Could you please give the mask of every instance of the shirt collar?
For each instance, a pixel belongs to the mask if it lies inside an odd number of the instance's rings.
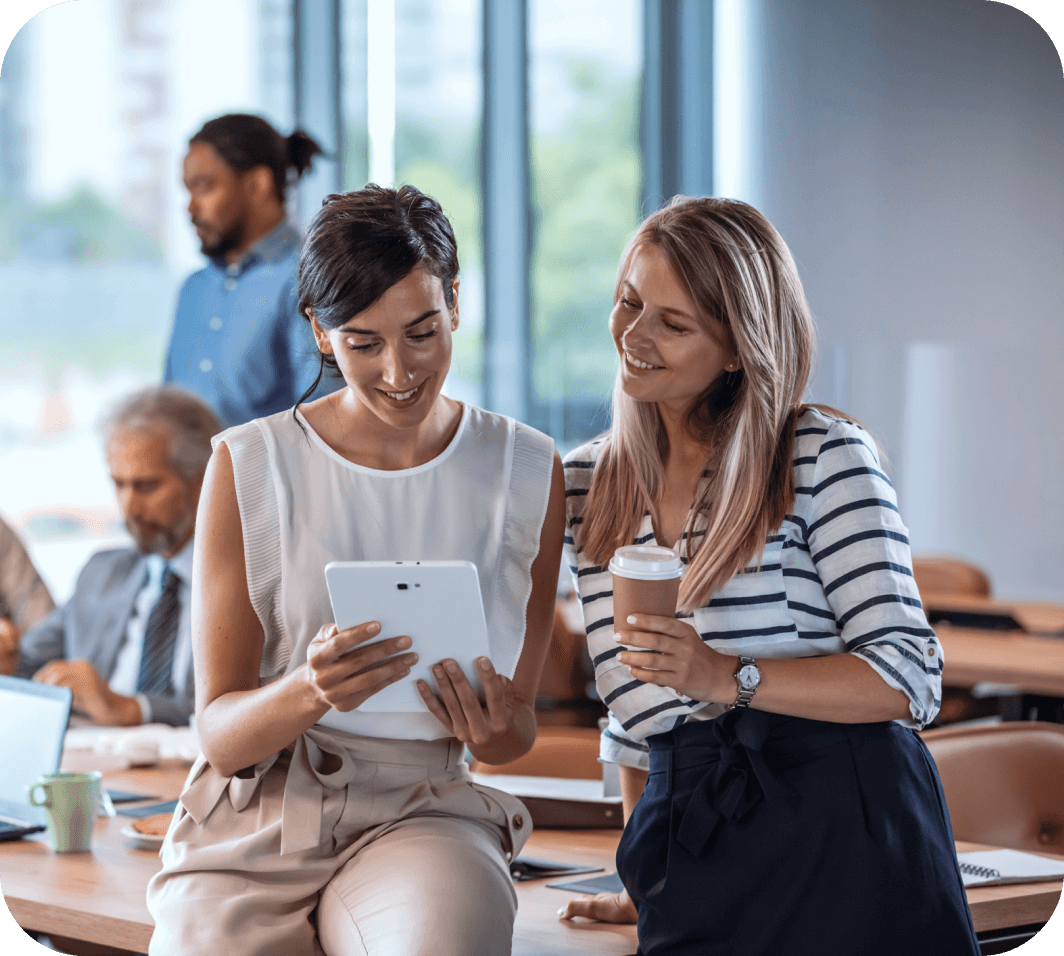
[[[256,262],[277,263],[298,248],[300,243],[300,236],[297,230],[285,219],[280,224],[256,242],[240,260],[230,264],[223,258],[211,258],[211,262],[218,270],[228,275],[235,276],[239,275]]]
[[[168,562],[170,567],[174,572],[182,581],[185,585],[191,585],[192,577],[194,535],[179,552],[172,558]]]
[[[164,570],[167,565],[186,586],[191,586],[194,536],[186,544],[178,553],[168,560],[157,554],[151,554],[146,557],[149,584],[158,587]]]

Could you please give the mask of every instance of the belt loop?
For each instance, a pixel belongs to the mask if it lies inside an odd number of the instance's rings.
[[[673,777],[674,763],[677,752],[676,748],[670,748],[668,752],[668,759],[666,767],[666,795],[671,795],[673,791]]]

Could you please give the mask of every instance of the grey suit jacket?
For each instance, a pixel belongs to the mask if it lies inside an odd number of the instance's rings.
[[[29,678],[46,663],[59,659],[87,659],[107,681],[112,676],[120,649],[125,639],[127,624],[135,609],[136,597],[144,582],[147,569],[145,556],[132,549],[117,549],[97,553],[90,558],[80,573],[72,598],[21,637],[19,652],[19,677]],[[194,688],[191,654],[188,654],[184,696],[148,696],[152,711],[152,721],[174,725],[186,725],[194,708]],[[190,588],[183,582],[178,593],[182,608],[181,622],[177,640],[178,647],[191,641],[187,608]]]

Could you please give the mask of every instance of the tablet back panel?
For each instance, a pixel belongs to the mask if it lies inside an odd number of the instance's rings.
[[[455,658],[479,693],[482,689],[473,663],[478,656],[490,656],[486,624],[476,565],[466,561],[397,561],[388,562],[331,562],[324,570],[337,626],[341,629],[376,619],[381,625],[380,640],[403,635],[409,636],[419,660],[408,677],[383,689],[358,707],[359,712],[423,712],[428,711],[413,681],[420,678],[436,689],[430,667],[443,658]]]

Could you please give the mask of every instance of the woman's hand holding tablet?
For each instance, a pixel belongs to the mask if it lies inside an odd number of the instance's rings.
[[[409,675],[412,667],[418,660],[417,653],[401,653],[412,645],[408,636],[398,636],[362,646],[367,641],[375,641],[380,632],[380,624],[374,620],[341,630],[334,624],[324,625],[307,647],[307,673],[309,685],[319,700],[342,712],[352,711],[388,685]]]
[[[488,657],[479,657],[476,662],[484,692],[485,706],[481,705],[472,686],[464,673],[455,661],[448,659],[435,664],[432,670],[438,689],[438,697],[423,679],[415,682],[428,708],[446,728],[464,743],[478,746],[489,745],[495,740],[511,732],[513,728],[514,699],[512,683],[509,678],[497,673]]]

